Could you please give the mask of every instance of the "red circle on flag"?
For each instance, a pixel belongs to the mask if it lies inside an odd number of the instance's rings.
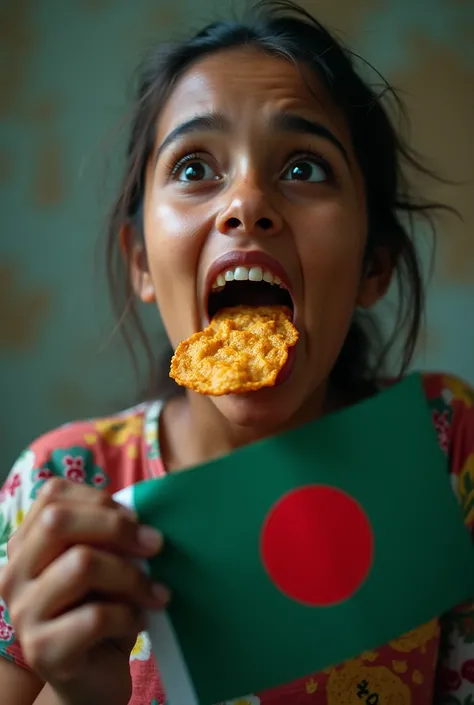
[[[262,561],[269,576],[279,590],[291,599],[310,606],[328,606],[342,602],[352,596],[361,586],[369,574],[373,560],[374,544],[372,528],[369,519],[361,506],[354,498],[337,488],[324,485],[310,485],[291,491],[278,500],[265,518],[260,537],[260,546]]]

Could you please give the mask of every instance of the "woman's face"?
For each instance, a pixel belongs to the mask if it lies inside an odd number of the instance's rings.
[[[173,348],[208,323],[209,289],[219,274],[243,265],[255,278],[278,275],[289,287],[294,307],[294,321],[300,335],[289,376],[281,385],[246,394],[209,398],[228,420],[243,427],[261,424],[273,429],[285,424],[320,394],[341,348],[357,304],[370,304],[372,285],[362,278],[362,265],[368,229],[363,180],[355,158],[345,120],[315,77],[305,78],[298,67],[283,59],[271,57],[251,47],[220,52],[195,64],[178,82],[157,123],[155,151],[147,167],[144,209],[144,228],[147,262],[141,293],[148,299],[152,290]],[[249,300],[250,284],[244,281],[234,285],[233,299]],[[269,296],[279,298],[277,282]]]

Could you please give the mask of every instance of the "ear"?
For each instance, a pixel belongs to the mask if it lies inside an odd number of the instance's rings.
[[[119,237],[120,247],[122,254],[128,265],[132,286],[137,297],[141,299],[144,303],[153,303],[155,300],[155,292],[153,282],[149,271],[145,246],[142,238],[138,236],[136,226],[131,223],[127,223],[120,228]]]
[[[390,252],[385,248],[376,248],[373,253],[371,258],[367,264],[360,286],[356,304],[362,308],[369,308],[376,304],[386,294],[391,282],[394,266],[393,259]]]

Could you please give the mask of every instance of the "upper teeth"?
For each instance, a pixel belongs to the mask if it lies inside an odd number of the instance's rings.
[[[227,282],[234,281],[256,281],[254,282],[264,281],[271,284],[282,285],[281,279],[268,270],[263,269],[259,266],[246,267],[244,266],[237,266],[237,267],[224,270],[218,274],[212,285],[213,290],[224,287]]]

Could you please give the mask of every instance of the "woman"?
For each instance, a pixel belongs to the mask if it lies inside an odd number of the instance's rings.
[[[162,537],[116,505],[109,495],[142,478],[178,471],[371,396],[380,389],[383,355],[359,317],[384,296],[393,277],[400,281],[402,306],[396,342],[404,348],[401,376],[412,358],[423,308],[423,289],[416,251],[407,226],[414,215],[428,216],[435,206],[417,201],[401,174],[403,163],[424,171],[397,136],[379,96],[356,74],[349,55],[317,21],[288,2],[262,2],[244,23],[216,23],[179,46],[153,53],[143,72],[122,184],[111,217],[107,244],[112,288],[121,322],[137,324],[134,298],[157,305],[172,347],[206,325],[209,313],[209,281],[216,274],[242,282],[231,291],[233,305],[248,295],[249,277],[268,282],[278,302],[280,279],[289,290],[299,341],[283,384],[242,395],[205,396],[190,392],[169,395],[159,388],[152,395],[159,400],[107,419],[74,423],[43,436],[21,455],[3,488],[4,566],[0,577],[2,658],[0,668],[3,699],[11,705],[126,705],[150,705],[165,701],[143,628],[143,609],[161,609],[171,596],[165,586],[151,584],[124,556],[151,557],[162,549]],[[358,659],[269,692],[249,695],[238,702],[267,705],[306,703],[395,702],[399,703],[464,702],[473,694],[471,605],[466,606]],[[441,446],[449,455],[454,490],[465,506],[467,524],[471,524],[468,493],[474,445],[473,391],[452,376],[425,375],[424,384]],[[140,328],[125,330],[132,344],[142,337],[153,358],[154,349]],[[350,684],[367,680],[368,673],[377,685],[375,692],[353,689]]]

